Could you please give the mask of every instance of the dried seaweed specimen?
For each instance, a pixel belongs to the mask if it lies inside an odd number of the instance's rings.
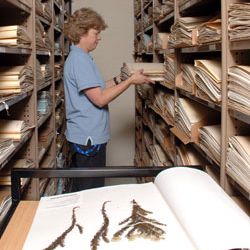
[[[43,250],[52,250],[59,246],[63,247],[65,246],[64,241],[67,235],[72,231],[75,226],[77,227],[81,235],[83,232],[83,227],[81,225],[77,224],[76,219],[75,210],[80,207],[74,207],[72,210],[72,222],[69,228],[65,231],[54,241],[46,248]]]
[[[103,224],[99,231],[97,231],[97,232],[91,241],[91,250],[97,250],[98,246],[99,246],[99,242],[101,239],[101,238],[107,243],[109,243],[109,239],[107,237],[108,228],[109,224],[109,219],[106,213],[105,205],[109,202],[111,201],[105,201],[102,206],[102,210],[101,210],[103,218]]]
[[[135,200],[133,200],[132,203],[133,204],[132,213],[130,217],[119,223],[119,225],[121,225],[125,224],[126,225],[114,234],[112,239],[113,241],[120,240],[123,233],[128,230],[126,237],[130,240],[132,240],[141,237],[152,240],[159,240],[164,239],[163,235],[165,234],[165,231],[156,225],[163,226],[167,226],[153,219],[146,218],[147,214],[152,214],[152,212],[145,210],[139,206]]]

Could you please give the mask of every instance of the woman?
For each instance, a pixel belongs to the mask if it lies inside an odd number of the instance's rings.
[[[106,144],[110,137],[109,118],[108,103],[112,101],[132,85],[147,83],[153,83],[150,79],[144,75],[142,70],[134,73],[131,77],[124,81],[120,82],[117,77],[105,82],[102,78],[100,73],[95,63],[89,53],[95,49],[101,39],[100,34],[107,26],[101,16],[96,12],[89,8],[83,8],[78,10],[70,17],[65,25],[65,35],[72,43],[71,49],[64,66],[64,84],[66,112],[66,130],[65,134],[72,153],[72,162],[71,167],[77,168],[98,166],[99,167],[105,167],[106,161]],[[104,186],[104,179],[96,178],[83,179],[77,178],[73,182],[73,187],[72,191],[82,190],[88,188]]]

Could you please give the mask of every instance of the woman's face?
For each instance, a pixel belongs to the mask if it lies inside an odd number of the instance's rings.
[[[80,42],[83,47],[87,52],[91,52],[92,51],[97,47],[98,43],[101,39],[100,32],[99,30],[94,29],[90,28],[92,29],[89,29],[88,33],[81,37],[81,38]]]

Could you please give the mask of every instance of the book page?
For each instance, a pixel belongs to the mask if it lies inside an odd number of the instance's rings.
[[[205,250],[225,250],[237,248],[250,248],[250,219],[238,206],[220,187],[211,177],[204,172],[196,169],[179,167],[177,168],[171,168],[160,173],[156,178],[155,183],[161,191],[166,201],[174,212],[176,216],[182,224],[186,231],[195,243],[198,249]]]
[[[82,249],[113,250],[121,249],[132,250],[145,249],[164,250],[168,249],[175,250],[192,250],[196,249],[191,242],[170,209],[153,183],[145,184],[133,184],[112,186],[87,190],[79,192],[43,198],[41,200],[32,225],[24,246],[23,250],[34,250],[34,245],[36,249],[52,249],[75,250]],[[155,240],[135,236],[144,233],[138,229],[145,229],[151,233],[156,233]],[[126,226],[128,226],[127,230],[120,232],[120,240],[112,241],[113,235]],[[132,208],[134,208],[134,218],[136,222],[134,226],[131,220],[126,220],[132,214]],[[138,227],[131,235],[134,240],[129,240],[126,236],[129,230],[133,230]],[[140,218],[139,214],[144,214],[143,216],[150,220],[143,222]],[[164,232],[157,241],[157,235],[162,229]],[[55,247],[49,248],[53,242]],[[60,245],[63,241],[64,248]],[[137,206],[131,202],[134,200]],[[152,226],[159,228],[154,230]],[[94,240],[95,244],[91,246]],[[123,224],[119,225],[123,220]],[[144,212],[147,211],[152,213]]]

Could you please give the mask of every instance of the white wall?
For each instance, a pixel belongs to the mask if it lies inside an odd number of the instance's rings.
[[[120,68],[123,62],[133,62],[133,42],[134,38],[133,9],[133,0],[72,0],[72,11],[73,11],[82,7],[90,7],[92,8],[102,15],[109,27],[101,34],[102,39],[97,48],[92,54],[105,80],[106,79],[111,79],[120,72]],[[107,166],[118,166],[133,165],[134,149],[134,119],[135,113],[134,92],[134,88],[130,87],[127,91],[120,96],[109,105],[110,110],[111,128],[111,140],[108,144],[107,153]]]

